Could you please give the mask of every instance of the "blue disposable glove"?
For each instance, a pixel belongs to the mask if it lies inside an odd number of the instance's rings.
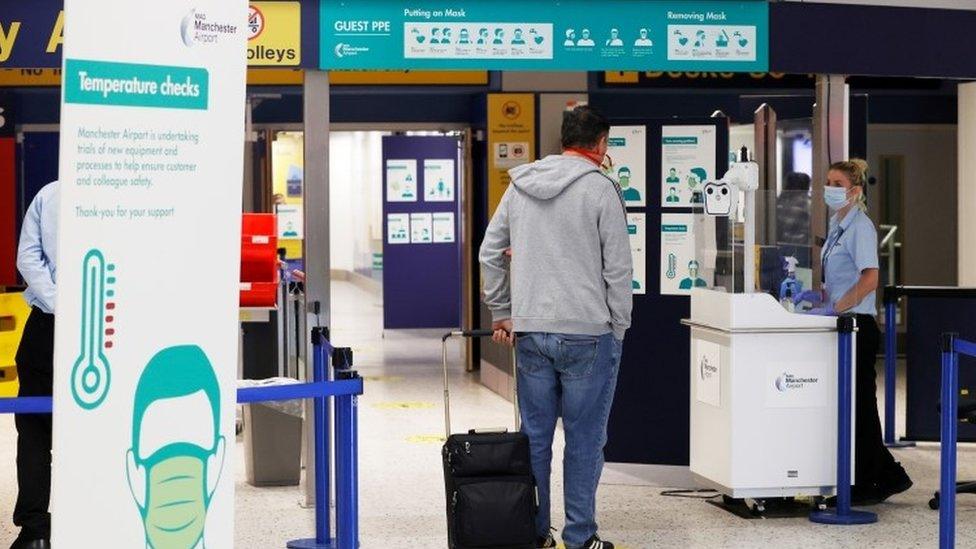
[[[823,292],[819,290],[808,290],[801,293],[794,298],[794,303],[798,304],[802,302],[809,302],[812,306],[817,307],[823,305]]]
[[[833,304],[826,304],[826,305],[805,311],[805,314],[823,316],[837,316]]]

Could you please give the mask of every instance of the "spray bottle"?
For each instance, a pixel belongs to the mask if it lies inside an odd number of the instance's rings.
[[[794,256],[789,256],[784,258],[786,277],[781,284],[779,296],[781,303],[786,310],[790,312],[795,312],[794,298],[802,293],[803,289],[803,285],[801,281],[796,278],[796,267],[799,262]]]

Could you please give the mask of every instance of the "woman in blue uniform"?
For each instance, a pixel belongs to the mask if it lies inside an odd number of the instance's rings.
[[[810,312],[828,315],[843,314],[856,314],[858,331],[856,335],[855,484],[852,488],[852,502],[862,505],[880,503],[893,495],[906,491],[913,484],[905,471],[883,444],[876,394],[876,359],[881,335],[876,320],[876,293],[879,281],[878,239],[876,228],[866,213],[867,162],[857,159],[835,163],[830,166],[824,200],[832,213],[828,236],[822,251],[823,291],[805,293],[802,298],[817,306]]]

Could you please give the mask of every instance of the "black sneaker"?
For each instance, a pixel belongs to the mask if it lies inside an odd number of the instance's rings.
[[[595,534],[585,542],[579,549],[614,549],[614,544],[609,542],[603,541]]]

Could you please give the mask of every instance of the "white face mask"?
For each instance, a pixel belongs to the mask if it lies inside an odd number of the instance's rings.
[[[831,211],[837,211],[846,206],[849,202],[847,195],[847,190],[842,187],[825,187],[824,192],[824,201],[825,203]]]

